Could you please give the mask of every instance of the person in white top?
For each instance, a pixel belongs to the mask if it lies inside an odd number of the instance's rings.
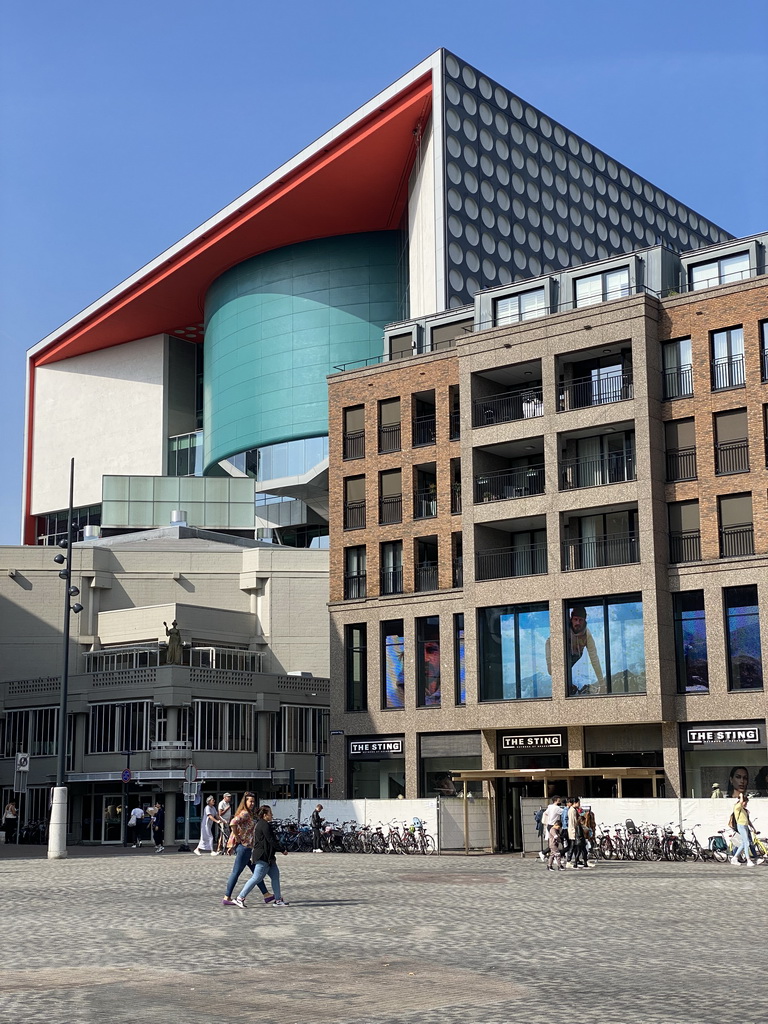
[[[201,822],[201,833],[199,843],[193,852],[200,857],[203,852],[208,852],[213,856],[218,856],[218,851],[214,849],[213,842],[213,827],[214,823],[218,823],[219,819],[216,808],[215,796],[209,796],[206,801]]]
[[[137,848],[141,847],[141,827],[145,814],[143,806],[137,804],[131,811],[127,826],[129,830],[128,838],[133,839],[132,848]]]
[[[549,837],[549,831],[554,822],[560,820],[562,811],[561,800],[560,796],[552,795],[550,804],[545,809],[541,818],[543,846],[547,844]],[[546,855],[543,848],[539,856],[541,860],[546,860]]]

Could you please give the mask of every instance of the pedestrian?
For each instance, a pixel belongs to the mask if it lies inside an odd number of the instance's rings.
[[[550,802],[541,813],[542,849],[539,854],[540,860],[546,860],[547,856],[544,850],[544,842],[548,847],[550,829],[555,820],[559,821],[561,816],[561,798],[554,793],[550,798]]]
[[[219,821],[217,828],[218,834],[218,839],[216,848],[219,853],[224,853],[226,849],[226,844],[229,837],[229,826],[233,811],[231,803],[232,797],[230,793],[225,793],[218,805],[217,809]]]
[[[228,879],[225,896],[222,900],[222,905],[246,908],[242,897],[233,898],[234,886],[247,865],[254,874],[256,869],[253,860],[254,835],[256,826],[256,798],[254,792],[245,792],[230,823],[230,834],[227,844],[227,854],[236,858]],[[266,903],[273,902],[275,898],[270,895],[261,877],[256,883],[264,896]]]
[[[584,850],[584,864],[588,867],[594,867],[589,862],[591,856],[595,845],[596,825],[596,819],[591,807],[588,807],[581,812],[580,820],[582,826]]]
[[[562,805],[561,816],[561,834],[563,843],[564,853],[568,861],[570,861],[571,851],[571,846],[568,834],[568,816],[570,808],[573,804],[573,798],[569,796],[565,800]]]
[[[5,840],[8,844],[13,841],[15,837],[18,821],[18,814],[16,805],[13,799],[6,804],[3,814],[1,827],[5,834]]]
[[[572,798],[568,811],[568,835],[569,841],[568,862],[574,868],[587,868],[584,846],[582,825],[580,819],[579,798]]]
[[[549,828],[548,833],[549,855],[547,865],[547,870],[556,870],[553,863],[557,860],[557,869],[565,869],[563,858],[562,827],[558,816]]]
[[[216,803],[214,796],[207,797],[201,821],[201,833],[198,845],[193,852],[200,857],[205,851],[214,856],[218,856],[218,851],[214,849],[213,827],[214,823],[219,823],[219,818],[216,809]]]
[[[267,876],[271,879],[274,896],[273,906],[285,907],[289,903],[282,899],[279,869],[276,862],[276,852],[287,856],[287,851],[283,848],[276,835],[272,826],[272,808],[265,805],[260,807],[256,813],[257,820],[254,832],[253,859],[255,870],[252,877],[244,886],[235,904],[244,908],[246,898],[251,889]]]
[[[750,833],[755,830],[751,822],[748,811],[748,804],[749,798],[745,792],[741,792],[733,810],[732,816],[735,821],[740,842],[735,846],[731,860],[731,864],[735,866],[740,865],[739,854],[743,853],[748,867],[763,863],[765,859],[761,857],[754,861],[750,857]]]
[[[311,824],[313,839],[313,853],[323,853],[321,846],[321,837],[322,827],[324,820],[319,813],[323,810],[323,805],[318,803],[311,816]]]
[[[140,827],[145,815],[143,806],[137,802],[136,806],[131,810],[129,819],[127,824],[128,834],[128,838],[133,840],[132,844],[132,848],[141,848],[141,838]]]
[[[164,808],[159,798],[156,802],[152,816],[152,833],[154,840],[156,853],[162,853],[164,850],[164,837],[165,823]]]

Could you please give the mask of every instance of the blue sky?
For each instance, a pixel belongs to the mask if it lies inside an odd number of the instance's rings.
[[[646,0],[643,5],[600,0],[523,5],[512,0],[411,0],[372,5],[351,2],[270,4],[246,0],[135,0],[129,5],[90,0],[35,0],[4,5],[0,13],[0,425],[0,544],[19,543],[25,351],[247,189],[438,47],[443,45],[738,237],[768,229],[768,149],[764,90],[768,81],[768,5],[762,0],[735,0],[726,6],[709,0]],[[88,431],[88,423],[62,423],[62,430]]]

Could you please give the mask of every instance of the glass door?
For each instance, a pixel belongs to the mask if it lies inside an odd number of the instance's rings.
[[[101,797],[102,816],[101,827],[101,843],[118,843],[122,841],[121,827],[122,823],[122,794],[108,794]]]

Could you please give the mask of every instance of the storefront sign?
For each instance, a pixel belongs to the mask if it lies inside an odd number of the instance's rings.
[[[403,739],[393,739],[388,740],[350,741],[349,748],[349,755],[354,756],[403,754]]]
[[[760,744],[760,732],[758,727],[745,728],[687,729],[687,742],[691,745],[704,745],[744,743],[745,744]]]
[[[544,748],[555,749],[562,748],[562,736],[559,734],[539,734],[517,735],[506,735],[502,736],[502,750]]]

